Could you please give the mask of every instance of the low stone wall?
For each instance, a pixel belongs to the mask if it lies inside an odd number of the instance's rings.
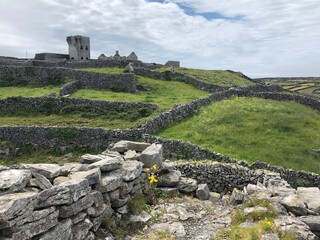
[[[66,88],[62,87],[61,91],[64,95],[66,94],[76,87],[84,88],[99,89],[109,89],[115,86],[118,90],[126,92],[136,92],[136,82],[134,74],[107,74],[83,71],[77,71],[72,69],[66,68],[58,68],[40,67],[28,66],[24,67],[18,66],[0,66],[0,78],[9,79],[21,79],[25,81],[30,84],[47,85],[55,85],[60,84],[63,78],[68,77],[80,82],[73,84],[71,88],[69,84]]]
[[[40,97],[31,98],[15,97],[11,97],[13,98],[0,99],[0,108],[7,109],[18,109],[31,110],[38,109],[36,110],[46,109],[50,110],[49,107],[55,109],[60,109],[67,106],[78,105],[85,105],[91,107],[97,107],[106,109],[114,109],[120,111],[126,111],[132,109],[145,108],[155,111],[153,110],[159,109],[157,105],[145,103],[135,102],[117,102],[113,101],[93,100],[88,99],[66,98],[62,98]]]
[[[51,164],[32,164],[0,169],[0,180],[5,181],[6,187],[0,184],[0,238],[17,240],[28,239],[54,239],[95,240],[95,234],[104,220],[113,215],[128,215],[128,204],[131,198],[148,190],[148,183],[147,174],[143,172],[143,163],[136,161],[126,161],[119,155],[105,153],[97,156],[82,157],[82,163],[67,163],[63,165]]]

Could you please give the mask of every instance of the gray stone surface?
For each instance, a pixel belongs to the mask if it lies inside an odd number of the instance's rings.
[[[87,171],[75,172],[70,174],[69,177],[71,180],[75,180],[86,179],[88,180],[89,185],[91,185],[99,183],[101,176],[101,172],[99,168],[95,168]]]
[[[126,198],[122,199],[118,198],[111,201],[111,204],[113,208],[118,208],[122,207],[126,204],[128,203],[128,202],[131,198],[131,196],[127,196]]]
[[[120,141],[116,143],[115,143],[113,147],[112,146],[111,151],[114,151],[122,153],[126,152],[128,150],[127,145],[129,141]]]
[[[97,191],[95,191],[93,190],[90,194],[89,192],[90,196],[91,194],[94,200],[94,205],[92,206],[97,207],[98,207],[102,205],[104,200],[103,201],[103,196],[101,192]]]
[[[103,173],[101,177],[101,180],[98,186],[97,185],[97,190],[103,193],[112,191],[120,187],[122,180],[122,176],[118,173],[110,172],[112,173]]]
[[[78,199],[88,194],[91,190],[91,189],[89,186],[89,181],[86,179],[81,179],[77,180],[71,180],[64,182],[57,186],[60,186],[68,188],[70,191],[70,197],[74,203],[75,202],[79,200]]]
[[[150,146],[150,144],[148,143],[140,142],[136,142],[130,141],[128,142],[127,143],[127,148],[128,150],[132,150],[138,152],[143,152],[146,148]]]
[[[85,220],[76,224],[72,226],[72,229],[73,239],[78,239],[80,240],[85,239],[89,231],[93,226],[93,224],[87,217]]]
[[[189,178],[181,177],[179,183],[178,188],[180,192],[185,193],[190,193],[195,192],[198,186],[197,181],[193,179]]]
[[[60,176],[56,178],[53,180],[53,185],[59,185],[59,184],[72,180],[68,177],[64,176]]]
[[[176,170],[170,170],[172,169],[165,171],[161,171],[158,176],[157,178],[159,182],[158,183],[157,185],[160,187],[176,187],[179,183],[180,178],[181,176],[181,172]]]
[[[131,215],[130,217],[130,221],[135,222],[140,222],[144,223],[148,222],[151,218],[152,217],[148,212],[144,211],[143,210],[140,214],[136,215]]]
[[[70,219],[64,219],[66,220],[59,221],[59,222],[57,225],[46,232],[39,236],[39,240],[54,240],[52,239],[59,240],[69,240],[71,237],[71,227],[72,223]]]
[[[108,205],[104,212],[99,216],[94,218],[95,217],[91,217],[91,220],[93,224],[93,228],[92,229],[94,232],[97,231],[101,224],[103,220],[104,219],[111,216],[114,212],[114,210],[110,207],[112,206]]]
[[[296,215],[299,216],[307,215],[308,211],[305,204],[304,203],[298,195],[294,194],[292,195],[290,195],[282,199],[280,202],[289,212],[291,212]]]
[[[303,216],[299,218],[299,219],[307,225],[308,225],[308,226],[312,232],[313,232],[318,236],[320,237],[320,216]]]
[[[70,217],[71,221],[72,221],[72,225],[77,224],[79,222],[83,221],[88,215],[86,211],[84,211],[86,210],[82,211],[73,216]]]
[[[99,155],[85,154],[86,155],[82,155],[80,158],[80,163],[85,164],[90,164],[100,161],[106,157],[103,155]]]
[[[210,197],[210,192],[207,184],[199,184],[197,189],[196,191],[196,195],[198,199],[203,200],[208,200]]]
[[[121,168],[122,164],[124,163],[124,159],[121,157],[120,156],[116,157],[107,157],[107,156],[101,160],[96,162],[89,165],[89,169],[98,168],[100,168],[101,172],[107,172]]]
[[[141,155],[142,154],[140,154],[133,150],[129,150],[125,152],[124,156],[123,156],[125,160],[139,160]]]
[[[240,190],[239,190],[236,188],[234,188],[230,197],[230,203],[233,204],[239,204],[243,203],[244,199],[244,193]]]
[[[57,206],[65,204],[70,204],[72,201],[70,193],[70,189],[64,186],[53,186],[52,188],[44,190],[37,195],[36,202],[35,204],[36,208],[41,208],[53,206]]]
[[[32,174],[35,179],[36,179],[36,183],[39,188],[43,190],[48,189],[52,187],[52,183],[44,176],[35,172],[32,173]]]
[[[59,218],[66,218],[75,215],[83,210],[88,208],[91,207],[94,202],[94,200],[92,196],[88,194],[88,195],[85,196],[81,198],[76,202],[70,205],[66,205],[59,207]]]
[[[165,231],[177,237],[181,237],[181,238],[185,236],[186,234],[184,227],[181,222],[168,222],[166,223],[158,223],[152,226],[151,227],[152,231],[157,232],[161,232]]]
[[[302,187],[298,187],[297,190],[297,195],[302,199],[309,209],[319,214],[320,214],[320,192],[319,188],[315,187],[306,188]]]
[[[130,160],[132,161],[125,161],[122,166],[121,168],[121,172],[124,181],[131,181],[137,178],[141,175],[143,167],[143,165],[142,163],[135,160]]]
[[[120,198],[123,198],[129,194],[132,190],[134,185],[134,181],[130,181],[132,182],[122,182],[120,187],[119,190],[119,194]]]
[[[68,175],[69,173],[83,171],[88,171],[88,166],[87,164],[75,163],[66,163],[62,166],[61,170],[63,174],[64,175]]]
[[[145,168],[149,168],[156,164],[158,168],[160,168],[163,160],[163,154],[162,145],[160,144],[153,144],[148,147],[141,153],[140,160],[144,165]]]
[[[59,176],[62,172],[61,169],[62,167],[57,164],[27,164],[23,166],[32,170],[31,171],[42,175],[51,180],[52,179]]]
[[[91,217],[97,217],[104,213],[105,211],[108,207],[108,205],[104,203],[102,203],[99,207],[95,207],[93,206],[88,208],[87,211],[88,215]]]
[[[19,170],[14,169],[10,170],[5,170],[0,172],[0,196],[6,194],[20,191],[22,189],[25,187],[31,178],[31,171],[27,170]]]

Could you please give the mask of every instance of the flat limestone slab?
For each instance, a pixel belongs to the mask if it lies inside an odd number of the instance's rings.
[[[298,187],[297,190],[297,195],[302,199],[309,209],[319,214],[320,214],[320,192],[319,188],[315,187],[303,188],[305,187]]]
[[[2,195],[10,193],[17,192],[23,189],[29,181],[31,178],[31,171],[29,170],[22,170],[12,169],[10,170],[5,170],[0,172],[0,195]]]
[[[59,176],[62,172],[62,167],[57,164],[27,164],[22,166],[29,169],[33,172],[35,172],[44,176],[49,179],[49,180]]]

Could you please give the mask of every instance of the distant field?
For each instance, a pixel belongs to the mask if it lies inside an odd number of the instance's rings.
[[[212,104],[208,107],[203,108],[195,115],[185,120],[170,126],[156,135],[166,138],[186,140],[201,146],[209,148],[235,158],[242,159],[252,162],[256,160],[260,160],[268,163],[298,170],[305,170],[320,173],[320,156],[311,152],[311,149],[320,149],[320,112],[296,103],[288,102],[279,102],[271,100],[252,98],[234,98]]]
[[[141,91],[135,94],[129,93],[116,92],[96,90],[79,90],[70,96],[76,98],[96,99],[105,100],[121,101],[136,102],[143,102],[155,104],[159,106],[163,109],[168,109],[172,108],[176,104],[183,104],[203,97],[208,96],[208,92],[198,89],[188,84],[176,81],[165,81],[152,79],[138,76],[137,79],[138,83],[145,85],[150,91]]]
[[[101,73],[116,74],[120,74],[124,73],[125,68],[119,67],[114,67],[110,68],[88,68],[76,69],[80,71],[85,71]]]
[[[27,97],[36,97],[47,96],[51,93],[56,93],[58,96],[60,87],[46,86],[48,87],[32,87],[27,86],[23,87],[0,87],[0,99],[11,97],[16,97],[20,96]]]
[[[228,71],[218,70],[203,70],[199,69],[181,68],[174,68],[175,71],[186,74],[192,77],[196,78],[205,82],[221,86],[245,86],[254,85],[255,83],[243,77],[238,73]],[[166,71],[171,69],[169,68],[159,68],[161,69],[156,69],[156,71]]]

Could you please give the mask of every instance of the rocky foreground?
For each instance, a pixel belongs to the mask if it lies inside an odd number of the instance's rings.
[[[256,179],[250,172],[251,180],[244,181],[237,187],[238,182],[231,178],[233,192],[211,192],[205,180],[198,182],[194,179],[184,176],[184,172],[178,170],[181,163],[163,161],[161,144],[156,144],[122,141],[115,144],[101,154],[95,155],[85,154],[80,159],[80,163],[52,164],[28,164],[8,167],[0,166],[0,239],[73,239],[77,240],[100,239],[112,239],[118,236],[113,236],[106,223],[108,219],[116,219],[118,223],[129,221],[133,224],[140,223],[145,227],[133,233],[128,231],[124,239],[228,239],[231,231],[235,229],[234,218],[235,212],[242,210],[242,222],[238,224],[237,229],[256,228],[262,222],[270,225],[269,229],[259,233],[259,239],[281,239],[283,233],[290,233],[297,239],[319,239],[320,233],[320,191],[318,187],[293,189],[286,181],[280,178],[279,174],[258,170]],[[129,204],[137,196],[150,193],[156,186],[165,196],[160,202],[138,214],[133,214]],[[215,168],[231,172],[238,167],[227,164],[210,162],[197,164],[209,164]],[[246,206],[247,201],[267,200],[273,207],[263,206]],[[273,209],[272,222],[267,219],[251,218],[258,213],[262,216],[269,216],[270,209]],[[155,181],[151,180],[151,175],[155,176]],[[154,166],[154,172],[149,173]],[[208,172],[208,183],[210,177]]]

